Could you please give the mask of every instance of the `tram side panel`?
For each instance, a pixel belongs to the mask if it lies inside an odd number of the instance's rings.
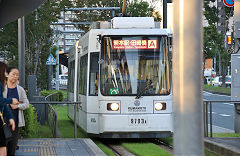
[[[99,59],[100,49],[101,47],[98,35],[102,33],[102,29],[93,29],[89,31],[89,38],[88,43],[86,43],[88,46],[88,64],[87,93],[86,113],[86,117],[85,122],[86,120],[87,126],[86,124],[87,133],[95,135],[98,135],[99,133],[99,99],[98,95],[99,87]]]
[[[68,100],[70,101],[74,101],[73,92],[74,84],[75,66],[75,46],[72,46],[69,51],[68,66]],[[68,105],[67,108],[68,108],[67,110],[67,114],[69,118],[73,120],[74,118],[74,106],[72,105]]]
[[[97,56],[99,56],[99,50],[98,53],[96,49],[99,49],[100,46],[98,41],[97,40],[97,34],[93,34],[94,38],[90,40],[89,35],[94,30],[90,30],[86,35],[79,40],[79,44],[82,48],[82,51],[79,52],[79,58],[78,79],[78,84],[79,82],[78,89],[78,99],[81,103],[81,108],[80,106],[77,110],[77,125],[81,127],[82,129],[88,133],[97,134],[98,134],[98,104],[98,97],[96,96],[89,96],[89,79],[90,75],[89,73],[91,60],[91,55],[90,51],[94,51],[93,52],[98,54]],[[69,112],[69,113],[74,114],[73,110],[75,109],[71,108],[73,109],[68,109],[73,111]],[[98,61],[99,57],[96,59],[92,61],[98,62]],[[73,115],[71,115],[71,119],[73,120],[74,119]],[[95,49],[91,48],[91,47],[95,47]]]

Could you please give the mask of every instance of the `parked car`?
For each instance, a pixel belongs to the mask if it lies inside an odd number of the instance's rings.
[[[212,86],[217,86],[215,87],[222,86],[222,76],[218,76],[216,77],[215,77],[211,83]],[[231,87],[231,77],[232,76],[228,75],[225,77],[225,81],[226,87]]]
[[[221,86],[222,82],[222,77],[220,76],[218,76],[214,78],[211,83],[212,86],[217,86],[215,87]]]
[[[231,88],[231,76],[226,76],[225,81],[226,87]]]
[[[68,81],[68,75],[59,75],[59,84],[62,85],[67,85]]]

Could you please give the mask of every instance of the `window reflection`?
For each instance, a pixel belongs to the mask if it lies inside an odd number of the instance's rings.
[[[103,41],[103,45],[101,57],[102,62],[101,67],[101,91],[103,95],[135,95],[142,91],[145,93],[142,95],[149,95],[170,94],[170,68],[169,55],[167,41],[167,37],[160,36],[156,37],[152,36],[138,36],[136,37],[104,37]],[[133,46],[130,44],[132,40],[137,41],[133,43],[136,44],[141,41],[157,40],[159,42],[153,42],[159,44],[154,48],[149,48],[142,46]],[[122,44],[126,43],[130,46],[117,46],[112,44]]]

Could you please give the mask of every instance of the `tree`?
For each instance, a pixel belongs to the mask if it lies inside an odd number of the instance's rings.
[[[99,21],[105,21],[110,19],[113,18],[112,15],[111,11],[91,10],[93,11],[79,11],[75,12],[77,17],[78,18],[74,21],[88,22]],[[122,0],[85,0],[77,0],[76,7],[81,8],[106,7],[120,7],[122,4]],[[90,30],[89,29],[89,25],[79,25],[78,27],[83,30],[86,31]],[[120,13],[121,10],[117,10],[116,13],[116,14]]]
[[[225,77],[227,70],[227,66],[229,66],[230,56],[227,52],[227,50],[225,46],[224,47],[225,41],[225,34],[222,34],[218,32],[216,25],[219,19],[217,15],[218,12],[216,7],[214,6],[210,7],[209,2],[205,2],[204,5],[204,13],[205,17],[208,22],[208,26],[206,27],[204,27],[204,60],[207,58],[211,58],[219,56],[220,59],[217,60],[221,62],[221,66],[217,67],[222,69],[222,73],[218,73],[221,74],[222,74],[223,79],[222,82],[223,87],[225,87]],[[228,10],[227,14],[226,12],[227,17],[231,16],[231,10]],[[229,28],[225,29],[228,30],[228,29]]]
[[[148,2],[136,0],[134,0],[130,2],[128,0],[127,12],[131,12],[132,16],[135,17],[152,17],[152,15],[155,19],[155,21],[161,21],[161,17],[158,12],[154,12],[154,7],[150,6],[150,4]],[[101,21],[106,21],[112,18],[113,18],[112,15],[111,11],[100,11],[95,10],[93,11],[79,11],[75,14],[77,14],[77,18],[76,21],[86,22]],[[78,0],[77,3],[77,7],[83,8],[84,7],[88,8],[89,7],[118,7],[122,8],[122,0],[100,0],[102,1],[94,0]],[[87,25],[80,25],[79,28],[85,31],[87,31],[89,30],[89,26]],[[120,10],[116,11],[116,15],[117,15],[121,12],[121,8]]]
[[[150,6],[148,2],[142,1],[139,2],[138,0],[133,0],[129,5],[127,8],[127,12],[131,12],[133,17],[151,17],[153,12],[153,8],[151,7]]]

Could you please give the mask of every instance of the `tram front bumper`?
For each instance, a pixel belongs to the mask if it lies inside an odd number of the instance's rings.
[[[100,124],[99,125],[99,129],[100,133],[119,132],[119,133],[123,132],[173,132],[173,114],[133,114],[119,115],[113,114],[111,115],[107,114],[103,114],[99,116],[99,120]]]

